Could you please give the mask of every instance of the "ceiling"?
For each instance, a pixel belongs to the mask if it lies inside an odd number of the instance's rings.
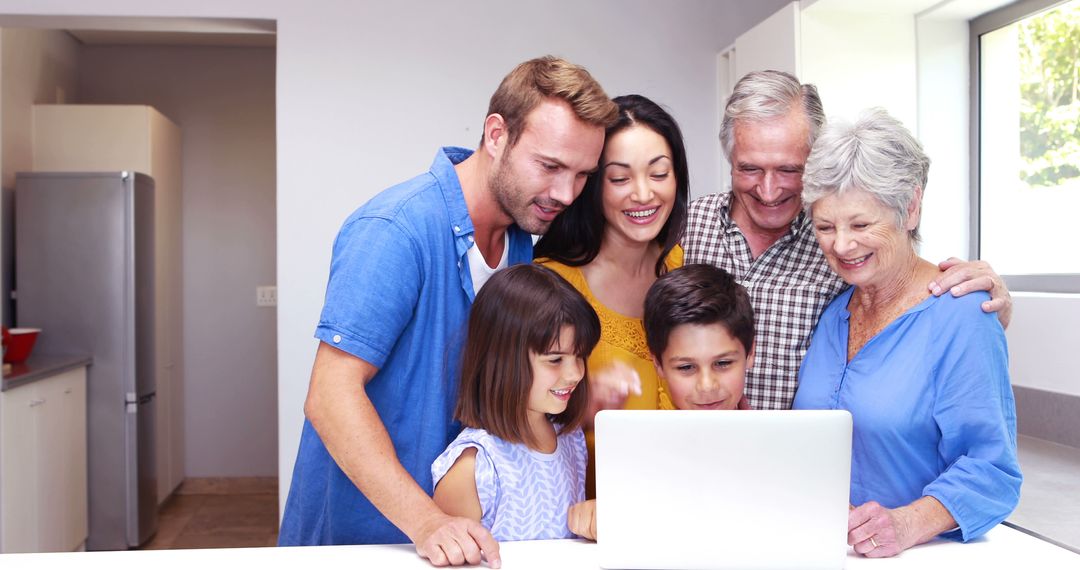
[[[894,14],[898,16],[920,15],[973,17],[996,9],[1015,0],[842,0],[802,0],[801,5],[803,9],[811,8],[816,11],[834,11],[856,13]]]
[[[31,16],[5,15],[0,17],[0,27],[65,30],[83,44],[96,46],[117,45],[155,45],[233,47],[272,47],[276,45],[276,20],[224,18],[161,18],[82,16]]]
[[[70,30],[65,30],[85,46],[120,46],[143,45],[175,46],[228,47],[274,47],[276,43],[276,35],[272,33],[225,33],[137,31],[103,30]]]

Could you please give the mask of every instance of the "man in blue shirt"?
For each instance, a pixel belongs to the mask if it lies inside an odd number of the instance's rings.
[[[475,521],[446,515],[432,501],[431,463],[460,430],[451,417],[457,388],[457,369],[469,307],[487,275],[499,266],[532,261],[531,234],[540,234],[581,191],[587,175],[597,168],[607,125],[614,121],[618,110],[586,70],[560,59],[546,56],[520,64],[502,82],[490,102],[479,149],[474,153],[457,147],[439,150],[429,172],[379,193],[347,219],[335,241],[325,304],[315,336],[320,339],[305,405],[306,419],[279,538],[280,545],[414,542],[418,553],[437,565],[479,564],[482,553],[492,567],[499,567],[498,546],[487,530]]]

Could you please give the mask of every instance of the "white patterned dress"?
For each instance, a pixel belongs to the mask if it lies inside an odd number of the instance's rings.
[[[567,527],[567,513],[570,506],[583,500],[587,454],[583,432],[579,429],[558,436],[556,451],[550,454],[533,451],[523,444],[509,443],[480,429],[466,428],[432,464],[433,481],[436,486],[463,451],[471,447],[476,448],[475,479],[482,512],[481,523],[490,530],[496,540],[503,541],[570,538],[574,536]]]

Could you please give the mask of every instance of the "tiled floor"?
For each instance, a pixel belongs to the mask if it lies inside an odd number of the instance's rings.
[[[1024,477],[1019,505],[1008,519],[1010,523],[1080,552],[1080,450],[1035,438],[1021,435],[1018,439],[1018,450],[1021,467]]]
[[[198,489],[186,484],[159,509],[158,532],[142,549],[177,549],[275,546],[278,534],[278,498],[275,485],[270,493],[265,485],[260,488],[208,488],[204,485]]]

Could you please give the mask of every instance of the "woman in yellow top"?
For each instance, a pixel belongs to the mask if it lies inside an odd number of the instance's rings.
[[[607,131],[598,171],[589,178],[581,195],[555,221],[534,248],[537,261],[559,273],[585,296],[598,314],[601,324],[601,340],[588,359],[589,370],[600,372],[590,378],[603,377],[603,371],[618,362],[635,370],[640,379],[640,393],[630,393],[613,401],[609,389],[607,402],[598,402],[592,412],[602,405],[630,409],[674,409],[655,370],[646,344],[642,320],[645,294],[658,276],[683,264],[683,250],[677,245],[685,228],[689,199],[687,162],[681,132],[675,120],[656,103],[638,94],[615,97],[620,112],[618,121]],[[594,449],[590,414],[585,428],[590,455],[587,489],[588,498],[595,496],[592,458]],[[603,398],[605,391],[602,385],[595,392]]]

